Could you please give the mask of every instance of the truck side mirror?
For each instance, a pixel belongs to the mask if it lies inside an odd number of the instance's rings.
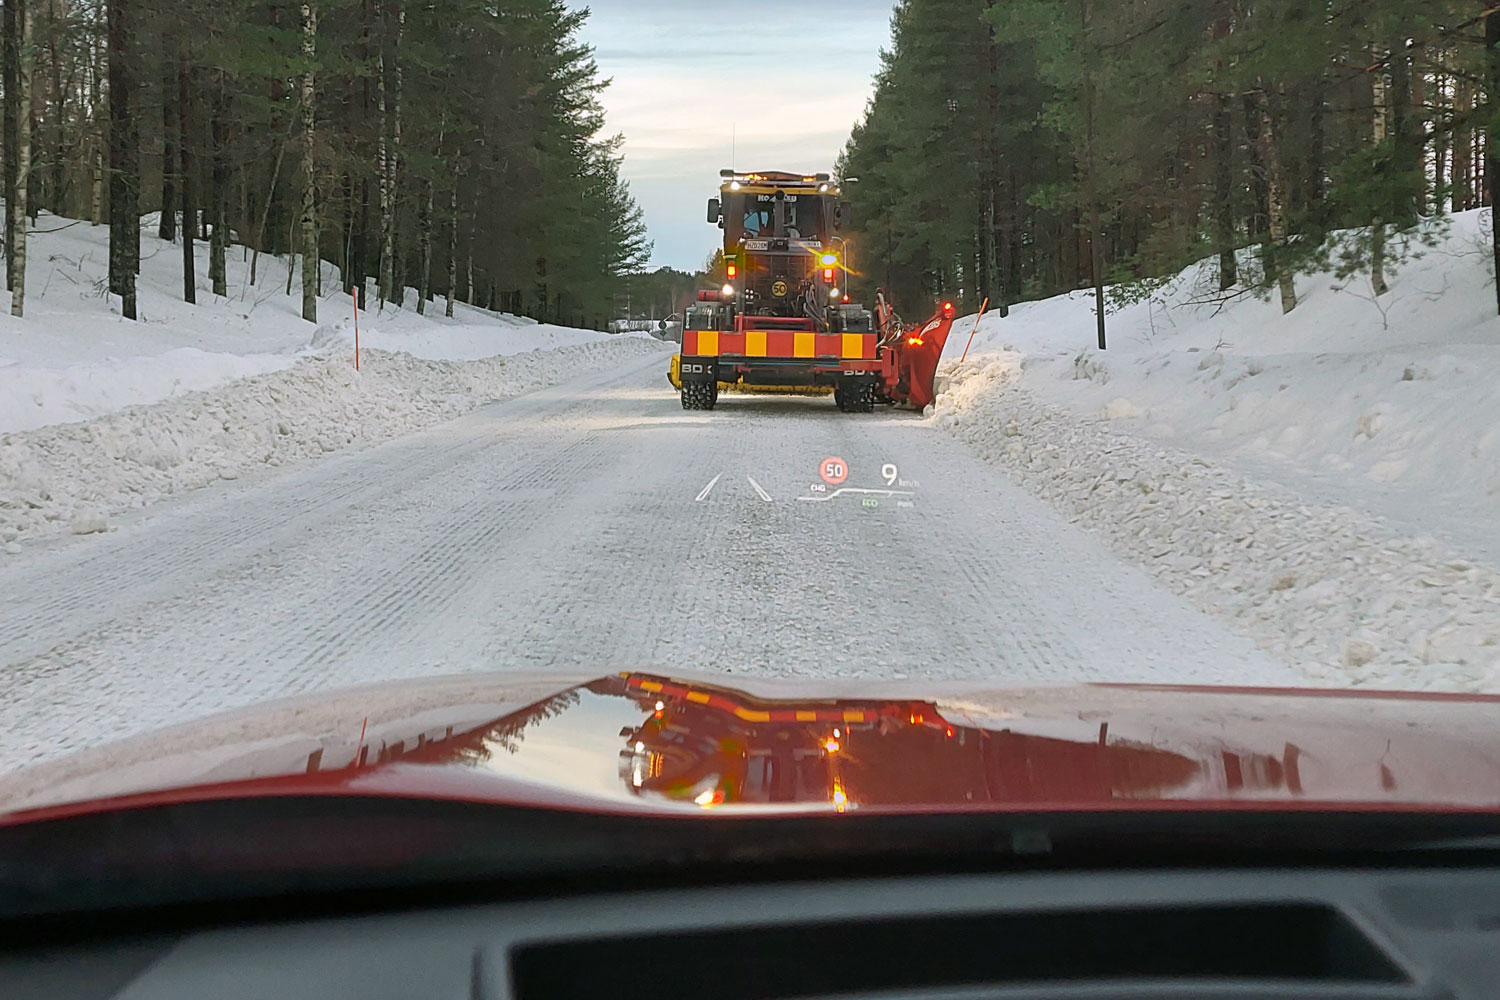
[[[836,204],[834,215],[834,228],[839,231],[846,228],[851,224],[852,210],[851,202],[842,201]]]
[[[707,222],[712,224],[720,222],[721,208],[719,199],[714,198],[708,200],[707,207]]]

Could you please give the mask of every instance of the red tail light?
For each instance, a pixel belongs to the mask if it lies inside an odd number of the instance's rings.
[[[727,265],[727,275],[729,278],[733,278],[737,276],[737,266],[733,264]]]
[[[831,282],[834,276],[834,270],[831,268],[824,268],[824,280]]]

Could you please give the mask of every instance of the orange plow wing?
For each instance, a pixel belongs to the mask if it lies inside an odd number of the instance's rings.
[[[888,386],[888,395],[898,403],[905,403],[920,411],[935,401],[934,381],[936,369],[944,349],[955,318],[954,306],[945,302],[928,321],[902,330],[890,337],[890,347],[893,357],[895,384]]]

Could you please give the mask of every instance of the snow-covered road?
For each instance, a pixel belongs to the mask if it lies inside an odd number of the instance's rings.
[[[90,745],[267,698],[376,680],[468,671],[646,667],[799,676],[980,677],[1022,684],[1078,680],[1297,683],[1297,675],[1166,592],[920,416],[902,412],[843,416],[828,399],[725,397],[715,413],[684,413],[656,356],[510,400],[385,445],[202,490],[125,519],[112,534],[48,542],[0,565],[0,771]],[[883,467],[894,464],[911,497],[811,491],[829,455],[849,464],[847,487],[884,488]]]

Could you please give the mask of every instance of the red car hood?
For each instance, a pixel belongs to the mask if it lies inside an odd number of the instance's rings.
[[[158,803],[274,795],[367,795],[435,798],[629,812],[766,813],[816,810],[878,812],[1218,809],[1414,810],[1500,812],[1500,696],[1100,685],[1015,689],[981,685],[813,683],[628,673],[596,679],[479,674],[385,685],[278,702],[106,746],[0,777],[0,825]]]

